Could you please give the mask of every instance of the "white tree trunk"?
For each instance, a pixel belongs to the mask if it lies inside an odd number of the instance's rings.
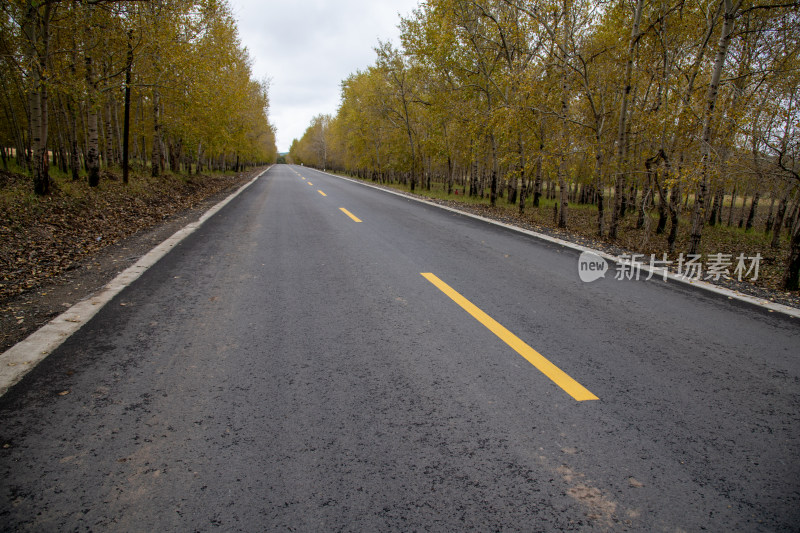
[[[705,219],[705,208],[709,187],[709,161],[711,153],[711,130],[715,112],[715,107],[719,89],[719,84],[726,60],[737,13],[742,1],[721,0],[724,8],[723,23],[712,73],[711,81],[708,87],[700,147],[701,153],[701,180],[696,195],[693,213],[692,228],[689,250],[690,255],[698,253]]]

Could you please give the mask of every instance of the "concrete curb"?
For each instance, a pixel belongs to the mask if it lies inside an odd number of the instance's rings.
[[[378,187],[362,181],[317,170],[327,175],[425,204],[498,226],[581,252],[591,252],[617,264],[625,262],[622,258],[594,249],[509,224],[438,204],[434,202],[408,195],[401,192]],[[652,272],[653,278],[659,277],[663,280],[664,275],[670,280],[688,285],[733,299],[749,303],[766,309],[773,312],[779,312],[795,318],[800,318],[800,309],[758,298],[700,280],[687,279],[660,268],[653,268]],[[639,270],[647,274],[652,273],[649,265],[643,264]]]
[[[10,388],[21,380],[23,376],[43,360],[67,339],[85,324],[103,307],[119,293],[155,264],[180,242],[199,228],[210,218],[267,172],[272,167],[268,168],[207,211],[196,221],[185,226],[144,255],[135,263],[119,274],[97,293],[79,302],[0,355],[0,396],[4,395]]]

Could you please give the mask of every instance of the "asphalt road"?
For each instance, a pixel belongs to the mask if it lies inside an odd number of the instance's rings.
[[[301,167],[276,166],[132,284],[0,400],[0,528],[9,531],[208,531],[393,531],[565,531],[798,531],[800,522],[800,321],[672,282],[616,281],[612,275],[589,284],[579,281],[575,251]]]

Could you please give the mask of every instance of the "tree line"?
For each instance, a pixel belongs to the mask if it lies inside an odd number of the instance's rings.
[[[688,253],[700,252],[704,228],[731,220],[741,204],[742,224],[751,231],[756,211],[769,205],[764,230],[771,234],[774,247],[787,232],[792,242],[783,285],[797,289],[800,269],[800,111],[800,6],[797,2],[740,0],[589,1],[577,0],[426,0],[411,16],[401,19],[401,48],[380,42],[375,63],[343,80],[339,112],[315,117],[302,138],[294,141],[290,155],[296,162],[346,171],[377,181],[400,181],[413,189],[438,184],[449,193],[459,186],[470,196],[487,194],[493,206],[502,195],[522,212],[528,207],[539,208],[542,197],[555,200],[554,219],[559,227],[569,227],[571,202],[594,205],[596,234],[615,241],[626,218],[638,228],[653,223],[657,234],[666,234],[670,254],[675,253],[679,225],[684,224],[690,232]]]
[[[253,79],[250,56],[240,41],[234,17],[226,0],[160,0],[132,1],[86,0],[11,0],[0,7],[0,109],[0,154],[5,170],[12,162],[32,175],[34,192],[43,196],[51,190],[50,166],[55,166],[76,180],[85,174],[91,187],[99,185],[101,168],[120,168],[125,183],[132,165],[157,176],[166,171],[199,173],[205,168],[225,170],[274,161],[277,154],[274,129],[268,121],[268,82]]]

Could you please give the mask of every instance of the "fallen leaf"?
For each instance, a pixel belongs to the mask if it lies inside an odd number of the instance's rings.
[[[641,482],[632,477],[629,477],[628,482],[629,480],[629,485],[634,488],[640,488],[644,486],[645,485]]]

